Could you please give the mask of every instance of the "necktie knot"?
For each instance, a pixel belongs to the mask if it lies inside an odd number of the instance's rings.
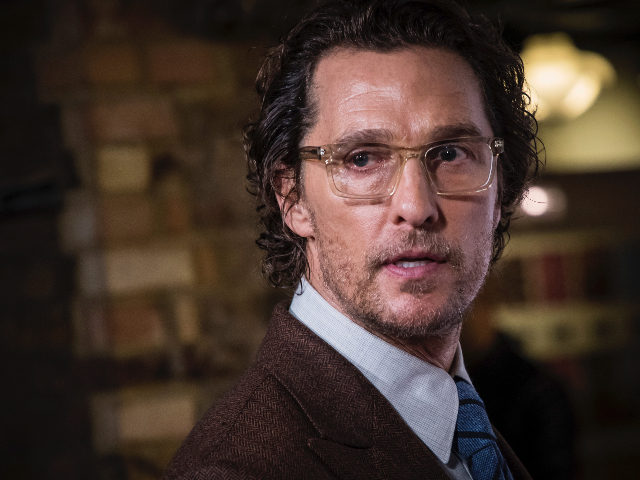
[[[454,445],[457,452],[467,463],[474,480],[511,480],[512,476],[497,444],[496,437],[487,415],[484,404],[473,386],[457,376],[455,380],[459,398],[459,404]]]

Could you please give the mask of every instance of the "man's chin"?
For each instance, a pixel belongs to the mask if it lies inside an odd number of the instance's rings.
[[[434,293],[438,287],[438,283],[437,283],[432,279],[423,279],[419,280],[407,280],[403,281],[399,288],[399,291],[404,294],[407,294],[413,297],[421,298]]]
[[[423,310],[412,314],[405,312],[402,314],[396,314],[390,313],[382,318],[375,316],[362,318],[361,321],[367,328],[373,332],[381,335],[405,340],[429,337],[445,337],[458,332],[464,316],[458,312],[427,312]]]

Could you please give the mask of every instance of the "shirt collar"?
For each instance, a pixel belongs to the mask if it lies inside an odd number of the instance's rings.
[[[445,464],[449,461],[457,417],[458,396],[453,376],[459,376],[471,383],[465,368],[459,344],[450,373],[420,359],[386,342],[350,320],[331,305],[303,278],[290,306],[290,311],[293,315],[355,366],[381,393],[393,406],[408,425],[433,453]]]

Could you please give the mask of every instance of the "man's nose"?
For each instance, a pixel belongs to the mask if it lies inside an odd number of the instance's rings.
[[[438,218],[437,196],[428,176],[425,168],[419,157],[414,155],[406,159],[397,189],[392,198],[392,221],[397,224],[407,223],[414,227],[419,227],[426,223],[435,223]]]

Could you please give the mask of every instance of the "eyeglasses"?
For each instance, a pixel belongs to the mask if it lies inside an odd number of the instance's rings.
[[[341,143],[315,147],[309,146],[300,148],[301,159],[309,161],[318,161],[325,164],[330,187],[335,195],[346,198],[367,199],[378,199],[392,196],[397,189],[406,162],[413,157],[419,160],[436,194],[445,196],[452,195],[475,194],[489,189],[494,181],[498,155],[504,153],[504,139],[474,136],[439,141],[415,148],[408,148],[378,143]]]

